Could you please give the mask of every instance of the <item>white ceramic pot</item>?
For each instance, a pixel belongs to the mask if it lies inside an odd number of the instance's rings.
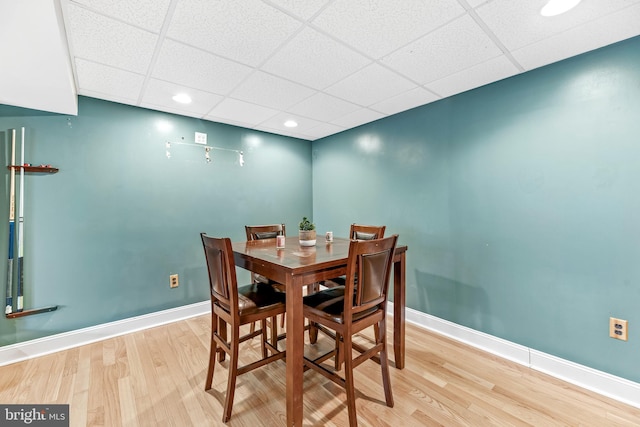
[[[299,230],[299,242],[301,246],[315,246],[316,244],[316,230]]]

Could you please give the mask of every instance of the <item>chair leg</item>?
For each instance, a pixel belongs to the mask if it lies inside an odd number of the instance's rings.
[[[317,342],[318,332],[318,328],[314,322],[309,321],[309,339],[311,344],[315,344]],[[309,295],[316,292],[320,291],[320,284],[317,282],[306,286],[307,291],[306,294]]]
[[[384,389],[386,403],[388,407],[393,407],[394,403],[391,386],[390,379],[389,367],[387,351],[386,338],[386,329],[385,320],[381,320],[379,328],[380,334],[376,334],[376,338],[377,342],[383,343],[383,347],[380,353],[380,362],[382,374],[383,387]]]
[[[270,321],[271,342],[271,344],[275,347],[277,347],[278,335],[278,327],[277,316],[273,316]]]
[[[350,427],[357,427],[357,418],[355,400],[355,391],[353,373],[353,361],[351,356],[352,352],[352,339],[350,334],[345,335],[343,338],[343,345],[344,353],[349,356],[344,358],[345,370],[344,376],[345,380],[345,387],[349,421]]]
[[[214,337],[217,332],[217,327],[218,323],[217,319],[214,314],[212,317],[212,326],[210,348],[210,353],[208,366],[208,370],[205,385],[205,391],[211,389],[215,366],[215,362],[217,350],[217,344]]]
[[[344,356],[344,351],[341,336],[340,334],[336,332],[335,341],[335,346],[336,352],[334,360],[334,367],[336,371],[340,371],[342,367],[342,364]]]
[[[310,321],[309,322],[309,339],[311,344],[315,344],[317,341],[318,333],[318,329],[315,323]]]
[[[231,418],[236,382],[238,367],[239,340],[240,334],[239,327],[234,327],[231,332],[229,369],[227,390],[224,407],[223,418],[223,422],[227,422]]]
[[[265,345],[265,343],[267,340],[266,323],[267,323],[265,319],[263,319],[259,322],[261,322],[261,327],[262,329],[260,346],[261,346],[262,357],[263,359],[268,357],[267,349]],[[271,322],[271,328],[272,340],[273,338],[273,321],[276,319],[272,317]]]

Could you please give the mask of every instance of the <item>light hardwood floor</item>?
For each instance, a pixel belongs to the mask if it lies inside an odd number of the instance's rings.
[[[221,413],[226,383],[226,363],[217,365],[211,392],[203,391],[207,365],[210,329],[208,316],[201,316],[10,365],[0,368],[0,403],[69,403],[71,426],[222,426]],[[358,390],[357,411],[360,426],[640,426],[640,410],[601,396],[414,326],[407,325],[407,357],[405,370],[391,369],[395,408],[385,406],[379,366],[369,360],[356,369],[355,383]],[[285,362],[277,362],[239,377],[232,417],[227,426],[285,426]],[[310,426],[348,426],[343,390],[314,372],[305,373],[304,396],[304,424]],[[257,354],[258,342],[255,338],[241,350],[241,361]],[[331,343],[321,338],[317,346],[326,347]]]

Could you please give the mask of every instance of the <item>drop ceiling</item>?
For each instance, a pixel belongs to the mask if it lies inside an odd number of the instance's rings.
[[[7,98],[0,94],[0,102],[72,114],[80,95],[310,140],[314,140],[620,41],[640,34],[640,0],[583,0],[574,10],[555,17],[542,17],[539,12],[547,0],[140,0],[49,0],[51,6],[23,13],[25,22],[10,24],[24,37],[12,37],[14,50],[27,59],[48,53],[57,57],[35,70],[17,70],[0,88],[23,93]],[[7,0],[1,0],[3,10],[27,10],[30,6]],[[176,103],[171,96],[185,92],[193,99],[189,105]],[[35,101],[49,100],[45,107],[27,105],[29,96]],[[299,123],[296,128],[286,128],[283,123],[290,118]]]

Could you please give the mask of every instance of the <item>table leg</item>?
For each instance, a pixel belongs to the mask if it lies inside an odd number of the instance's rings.
[[[398,369],[403,369],[405,364],[405,314],[406,298],[405,281],[406,259],[405,252],[400,254],[400,259],[394,262],[394,320],[394,349],[395,367]]]
[[[303,415],[303,366],[304,344],[304,319],[302,305],[302,285],[293,279],[293,277],[288,277],[286,285],[286,331],[287,335],[286,344],[286,404],[287,426],[301,426]]]

